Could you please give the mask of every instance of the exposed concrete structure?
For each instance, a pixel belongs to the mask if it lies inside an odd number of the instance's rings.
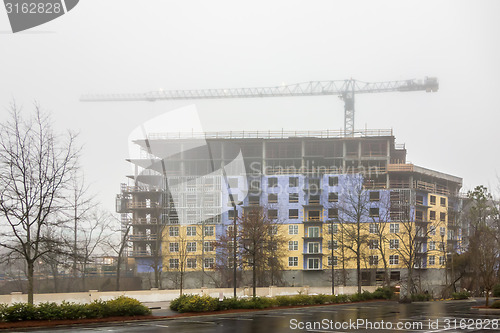
[[[134,142],[144,151],[146,158],[129,160],[136,166],[134,175],[129,176],[133,184],[123,186],[117,201],[117,211],[122,213],[124,223],[132,223],[133,229],[130,239],[138,273],[144,273],[161,266],[167,287],[169,275],[175,286],[175,274],[186,273],[187,287],[211,285],[207,273],[214,276],[219,253],[215,243],[233,224],[233,199],[238,205],[236,210],[239,217],[255,207],[263,207],[271,218],[279,222],[278,230],[289,238],[288,257],[281,258],[286,269],[281,280],[282,285],[327,286],[331,284],[331,269],[333,263],[336,285],[352,285],[357,283],[353,250],[344,237],[351,225],[362,224],[362,281],[364,285],[384,283],[385,265],[392,284],[402,284],[410,265],[415,287],[422,291],[438,290],[444,283],[444,273],[449,253],[458,249],[461,239],[461,228],[456,224],[454,212],[458,209],[458,193],[462,184],[461,178],[406,163],[406,146],[396,144],[391,130],[366,130],[347,137],[340,131],[296,132],[229,132],[207,133],[169,133],[158,135],[148,135],[147,139]],[[355,191],[360,192],[356,203],[363,206],[357,220],[352,216]],[[177,152],[166,157],[165,151]],[[240,156],[243,160],[238,166],[236,162]],[[198,145],[201,138],[206,145]]]

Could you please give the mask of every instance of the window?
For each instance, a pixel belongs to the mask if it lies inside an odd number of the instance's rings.
[[[309,243],[308,244],[308,253],[313,253],[311,254],[318,253],[319,253],[319,243],[315,242],[311,242]]]
[[[308,269],[319,269],[319,259],[315,258],[309,258],[308,261]]]
[[[432,195],[430,197],[430,204],[432,205],[436,205],[436,196]]]
[[[206,268],[213,269],[214,267],[214,258],[205,258],[204,261],[204,268]]]
[[[378,217],[379,215],[379,208],[371,208],[370,207],[369,212],[370,217]]]
[[[390,249],[398,249],[399,247],[399,239],[391,239],[390,242]]]
[[[431,265],[435,265],[435,256],[433,255],[431,256],[429,256],[428,259],[428,264]]]
[[[298,193],[290,193],[289,196],[289,203],[298,203],[299,201],[299,197]]]
[[[268,212],[268,218],[271,219],[277,219],[278,217],[278,211],[275,209],[269,209]]]
[[[290,177],[289,180],[289,187],[298,187],[299,180],[298,177]]]
[[[442,207],[446,207],[446,198],[442,197],[441,199],[440,197],[440,204]]]
[[[380,197],[380,192],[376,191],[372,191],[371,193],[370,191],[370,201],[379,201]]]
[[[436,242],[434,241],[429,241],[428,245],[429,249],[429,251],[437,249],[436,248]]]
[[[289,234],[292,235],[297,235],[298,233],[298,225],[289,225]]]
[[[309,198],[309,204],[319,204],[320,202],[320,196],[318,195],[310,195]]]
[[[370,239],[368,243],[369,245],[369,249],[374,250],[379,248],[379,244],[378,240],[374,239]]]
[[[425,221],[423,219],[423,211],[418,211],[418,209],[415,213],[415,219],[417,222],[421,222]]]
[[[331,176],[328,178],[329,182],[329,186],[338,186],[338,177],[336,176]]]
[[[197,265],[197,261],[196,258],[188,258],[187,261],[187,268],[195,269]]]
[[[298,265],[298,257],[289,257],[288,260],[288,266],[291,267],[297,267]]]
[[[213,252],[214,250],[214,243],[210,241],[205,241],[204,244],[204,252]]]
[[[439,259],[439,265],[445,265],[446,261],[445,263],[445,258],[444,256],[440,256]]]
[[[328,227],[328,234],[332,234],[333,231],[333,234],[337,234],[338,232],[338,224],[333,224],[333,227],[332,224],[329,224]]]
[[[378,265],[378,255],[372,255],[374,256],[369,256],[369,265]]]
[[[289,241],[289,251],[297,251],[298,249],[298,241]]]
[[[446,214],[445,212],[441,212],[440,215],[440,220],[441,222],[445,222],[446,220]]]
[[[307,237],[318,237],[320,236],[319,227],[309,227],[308,229],[308,233]]]
[[[328,241],[328,249],[331,250],[332,250],[332,245],[333,244],[333,249],[335,250],[338,249],[338,244],[337,240],[333,240],[333,242],[334,243],[332,243],[332,241]]]
[[[314,210],[315,211],[309,211],[308,214],[308,220],[313,221],[320,221],[321,213],[322,212],[318,211]]]
[[[370,223],[369,228],[369,233],[374,234],[378,233],[379,230],[378,225],[377,223]]]
[[[179,267],[179,259],[169,259],[169,263],[170,269],[178,269]]]
[[[328,211],[328,218],[332,219],[337,218],[338,218],[338,208],[329,208]]]
[[[175,237],[179,236],[179,227],[169,227],[169,236]]]
[[[436,235],[436,226],[430,226],[430,235]]]
[[[268,187],[276,187],[278,184],[278,179],[275,177],[271,177],[269,178],[268,179]]]
[[[398,265],[399,263],[399,255],[390,255],[389,258],[389,264],[392,265]]]
[[[278,201],[278,194],[270,193],[272,194],[268,194],[268,203],[277,203]]]
[[[299,218],[298,209],[289,209],[289,219],[297,219]]]
[[[204,235],[207,236],[214,236],[214,227],[212,226],[204,226]]]
[[[228,209],[228,219],[234,219],[235,217],[235,211],[234,209],[230,209],[229,211]],[[237,210],[236,212],[236,218],[237,216]]]
[[[172,252],[179,252],[179,243],[175,242],[171,242],[170,244],[169,242],[169,251]]]
[[[338,192],[330,192],[328,195],[328,202],[338,202]]]
[[[249,196],[249,205],[252,206],[259,206],[260,204],[260,197],[258,196]]]
[[[436,220],[436,211],[432,211],[431,209],[430,214],[430,220]]]
[[[416,203],[419,205],[423,205],[423,196],[421,195],[417,195],[416,198]]]
[[[337,266],[338,264],[338,258],[337,256],[333,256],[333,266]],[[332,266],[332,257],[328,257],[328,266]]]
[[[446,228],[444,227],[440,227],[440,236],[445,236],[446,234]]]
[[[390,233],[399,233],[399,223],[391,223],[390,226]]]
[[[196,247],[197,249],[196,242],[187,242],[186,247],[187,252],[196,252]]]
[[[186,230],[187,237],[188,236],[196,236],[196,227],[194,226],[188,226]]]

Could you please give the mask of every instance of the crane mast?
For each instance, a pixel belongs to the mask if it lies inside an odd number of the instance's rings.
[[[148,101],[152,102],[160,100],[186,100],[209,99],[248,98],[311,96],[338,95],[344,102],[344,128],[346,136],[354,135],[355,94],[391,92],[405,92],[416,91],[437,92],[439,85],[437,78],[427,77],[422,80],[409,80],[378,82],[365,82],[352,79],[325,81],[314,81],[271,87],[211,89],[176,90],[161,90],[132,94],[93,94],[83,95],[80,100],[84,102],[133,101]]]

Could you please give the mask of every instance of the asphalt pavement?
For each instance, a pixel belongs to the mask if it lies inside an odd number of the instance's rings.
[[[319,333],[334,332],[425,332],[429,333],[448,332],[500,332],[498,324],[500,317],[500,312],[483,311],[478,309],[471,309],[472,306],[484,304],[484,300],[478,299],[459,301],[416,302],[411,304],[400,304],[396,302],[371,302],[313,307],[265,310],[261,311],[165,319],[84,325],[56,328],[23,330],[18,332],[34,331],[41,332],[134,332],[151,333],[155,332],[198,333],[212,332],[223,333],[254,333],[315,332]],[[154,314],[164,313],[171,310],[161,309],[154,310]]]

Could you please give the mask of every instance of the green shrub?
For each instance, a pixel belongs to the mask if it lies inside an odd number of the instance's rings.
[[[39,320],[55,320],[61,318],[61,311],[60,307],[57,303],[51,302],[53,303],[47,302],[46,303],[42,303],[38,304],[37,309],[37,315],[36,319]]]
[[[95,301],[89,304],[78,304],[63,301],[60,305],[53,303],[41,303],[36,306],[25,303],[17,303],[10,306],[0,305],[0,321],[41,320],[79,319],[90,318],[102,318],[112,316],[126,316],[147,315],[151,314],[151,310],[144,306],[138,301],[134,299],[122,296],[109,301]]]
[[[466,291],[461,291],[463,292],[456,292],[452,293],[452,298],[455,300],[459,300],[468,299],[470,297],[470,293]]]
[[[287,306],[291,305],[291,303],[290,296],[276,296],[275,298],[278,306]]]
[[[177,307],[177,311],[182,312],[194,312],[213,311],[217,310],[218,306],[218,299],[210,297],[211,296],[188,295],[180,301],[180,303]]]
[[[223,297],[225,298],[221,301],[219,301],[218,305],[217,310],[221,311],[222,310],[236,309],[240,309],[240,300],[236,298],[233,297],[229,298]]]
[[[422,293],[411,294],[411,300],[414,301],[429,301],[431,299],[431,295],[430,294]]]
[[[389,300],[392,299],[394,294],[393,289],[392,289],[389,287],[379,287],[372,293],[373,299],[385,299]]]
[[[493,289],[493,296],[496,297],[500,297],[500,284],[498,284],[494,286]]]
[[[312,300],[314,304],[323,304],[327,303],[328,298],[327,295],[321,294],[317,295],[313,295],[312,297]]]
[[[151,314],[151,310],[143,305],[141,302],[135,299],[123,296],[121,296],[115,299],[107,301],[106,304],[107,308],[109,309],[107,315],[110,316],[128,316],[149,315]]]
[[[184,294],[171,301],[170,306],[169,306],[171,310],[175,311],[179,311],[179,309],[180,305],[184,303],[184,301],[190,296],[188,295]]]
[[[37,316],[36,308],[34,305],[25,303],[15,303],[10,306],[4,308],[2,317],[6,321],[16,321],[35,320]]]
[[[494,302],[490,305],[490,308],[500,309],[500,300],[498,300]]]

